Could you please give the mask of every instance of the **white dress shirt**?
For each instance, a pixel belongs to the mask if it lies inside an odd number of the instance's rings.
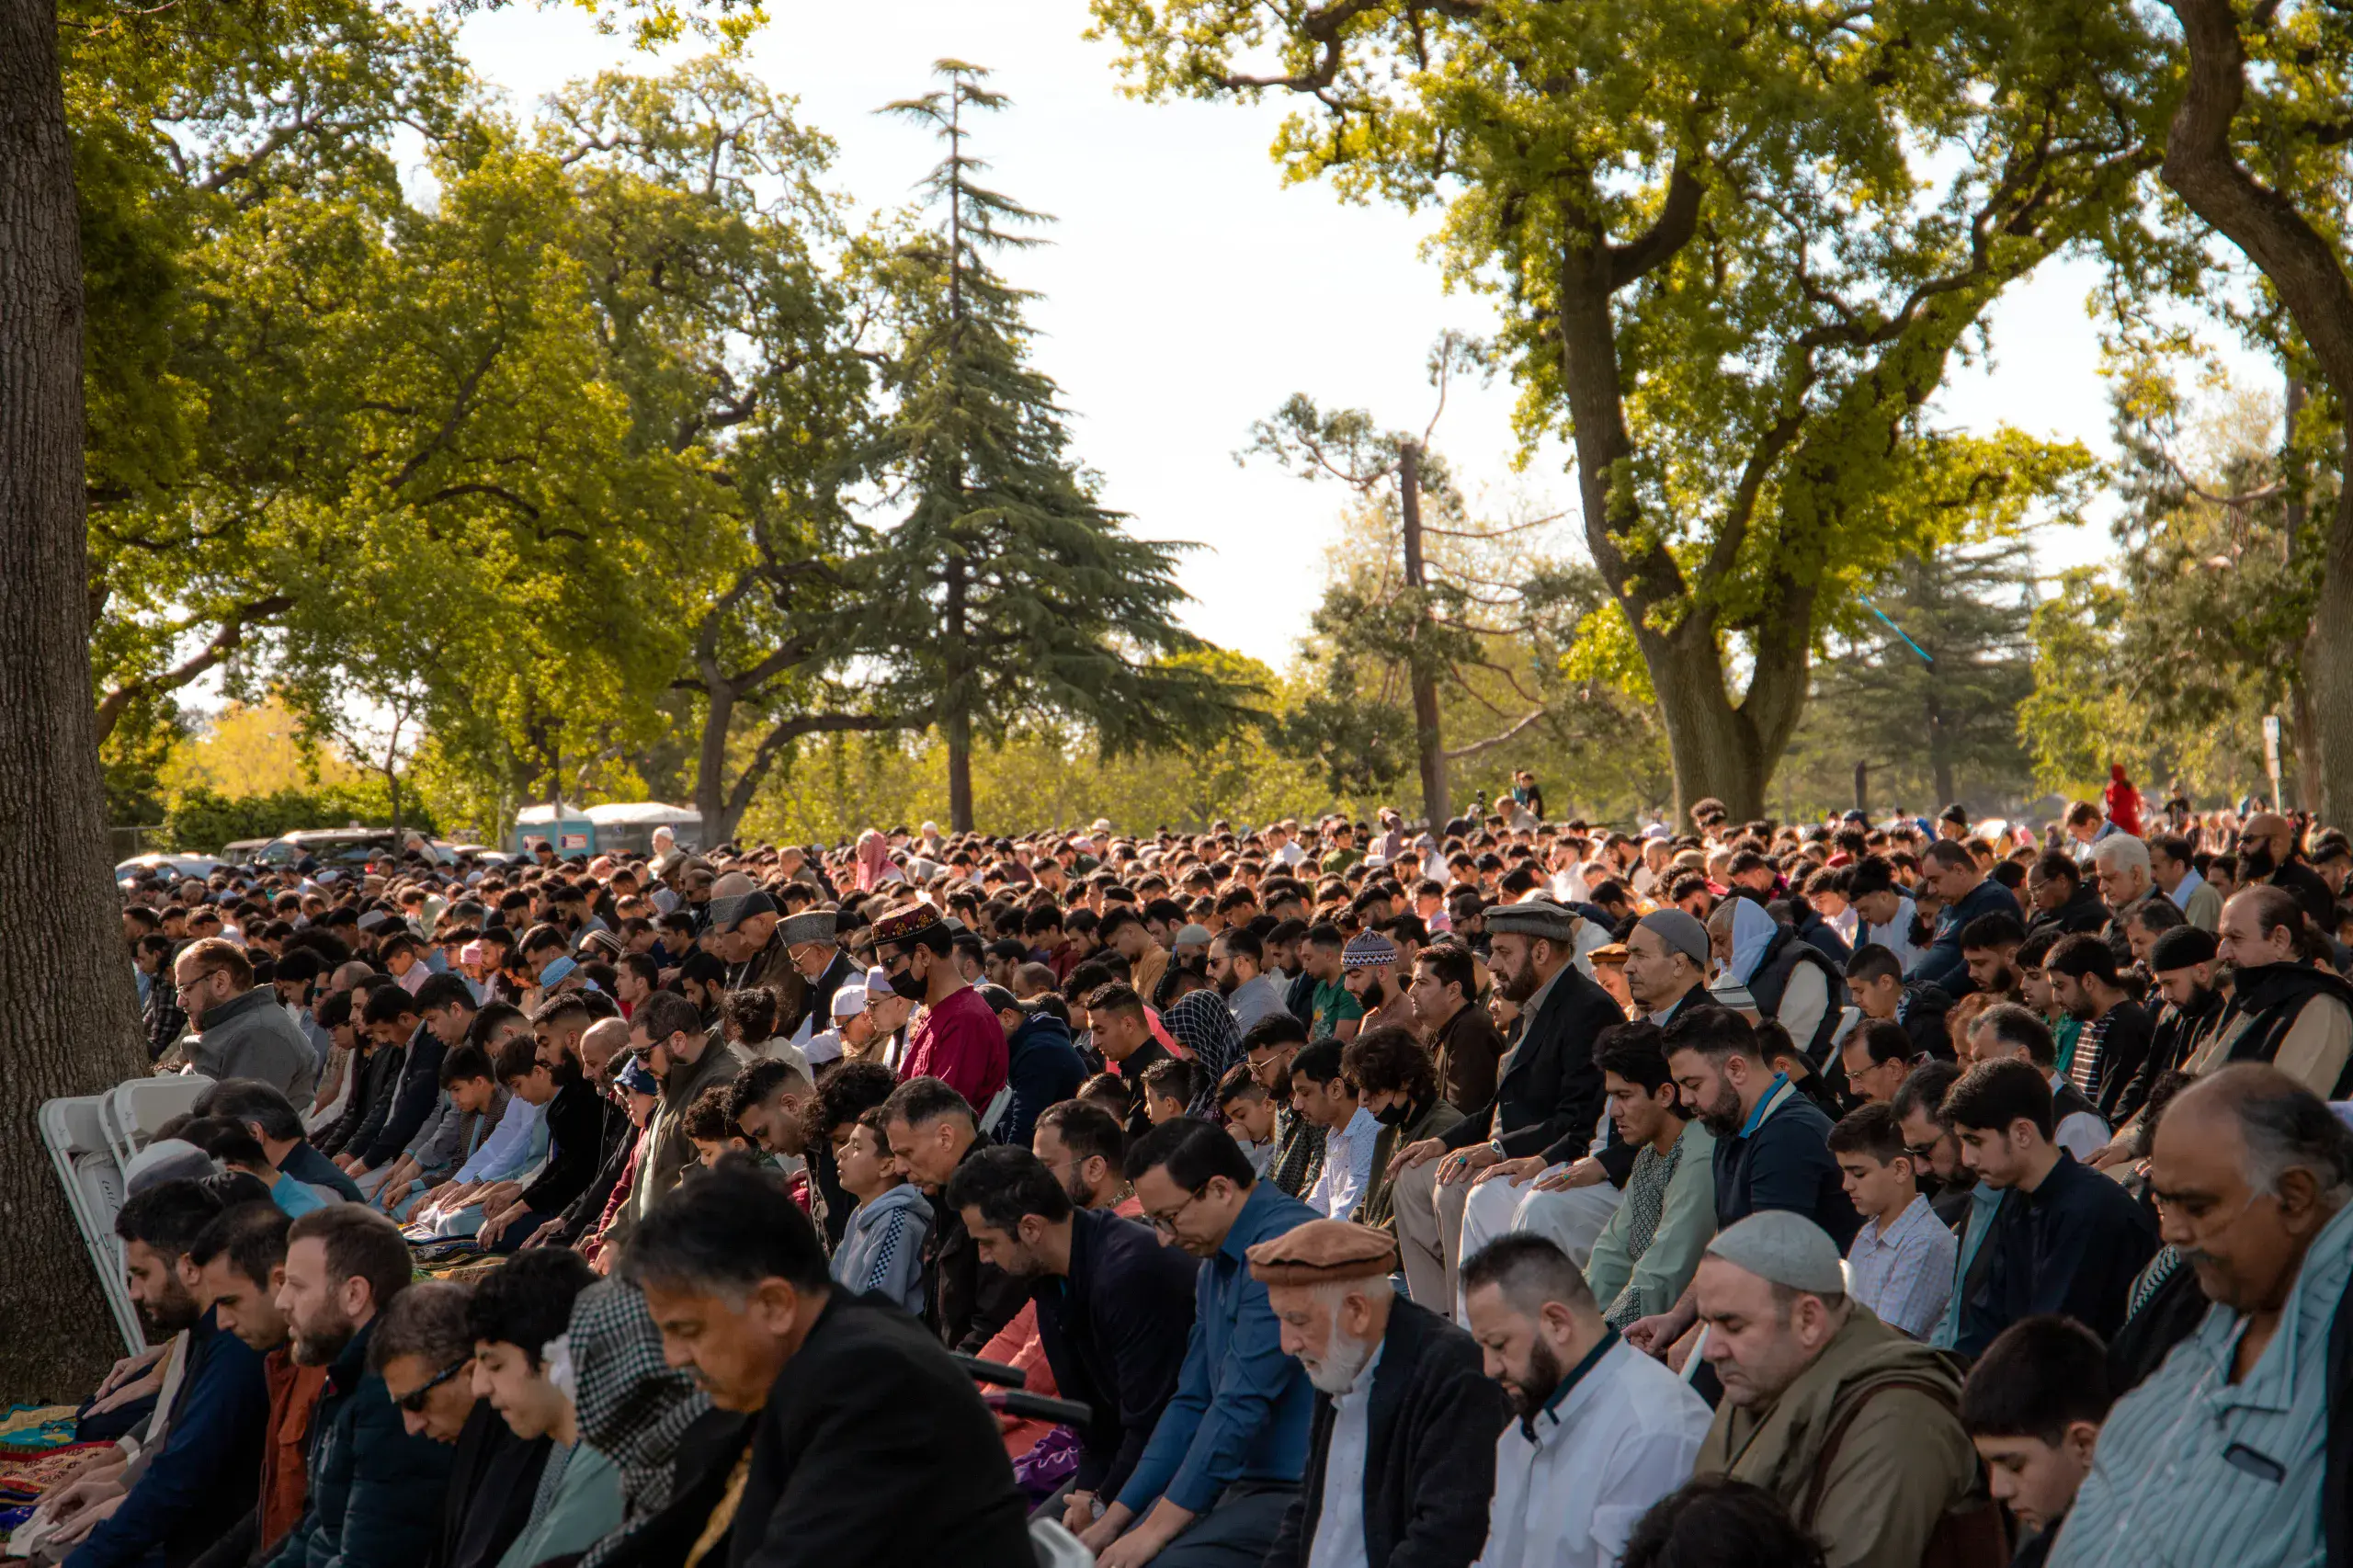
[[[1364,1522],[1364,1482],[1369,1455],[1369,1408],[1375,1376],[1383,1348],[1379,1344],[1347,1392],[1336,1397],[1322,1486],[1316,1531],[1306,1562],[1306,1568],[1369,1568]]]
[[[1688,1481],[1711,1418],[1706,1403],[1676,1373],[1617,1338],[1616,1331],[1532,1422],[1511,1422],[1499,1437],[1490,1532],[1476,1568],[1610,1568],[1620,1561],[1633,1526],[1653,1504]]]
[[[1382,1128],[1377,1118],[1360,1106],[1344,1129],[1328,1134],[1322,1172],[1303,1200],[1324,1217],[1345,1220],[1351,1219],[1369,1187],[1375,1142]]]

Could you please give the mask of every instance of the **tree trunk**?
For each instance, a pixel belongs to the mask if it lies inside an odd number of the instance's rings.
[[[9,1260],[0,1270],[0,1386],[11,1399],[81,1399],[121,1350],[98,1280],[36,1131],[38,1108],[50,1097],[97,1094],[143,1071],[132,988],[109,869],[88,648],[82,366],[83,312],[77,208],[51,7],[48,0],[0,0],[0,1226],[8,1236]]]
[[[2308,702],[2299,705],[2297,716],[2299,788],[2308,792],[2302,803],[2325,823],[2340,825],[2353,820],[2353,603],[2347,603],[2353,593],[2353,465],[2348,465],[2347,480],[2339,488],[2328,530],[2317,598],[2302,665],[2303,681],[2297,690]],[[2310,733],[2314,743],[2307,761],[2303,706],[2310,708]]]
[[[946,572],[946,684],[941,710],[941,733],[948,750],[950,831],[961,833],[973,831],[974,820],[971,768],[972,726],[968,684],[969,651],[966,641],[966,573],[964,562],[951,540]]]
[[[1430,668],[1424,644],[1431,640],[1427,599],[1418,607],[1415,653],[1409,670],[1416,728],[1416,747],[1426,821],[1434,835],[1451,815],[1436,673]],[[1421,520],[1420,446],[1408,440],[1401,446],[1399,473],[1405,578],[1408,590],[1420,595],[1426,587]]]
[[[728,817],[725,781],[726,745],[735,704],[733,690],[728,681],[705,679],[706,710],[699,738],[694,802],[702,824],[702,843],[709,846],[727,842],[733,835],[733,822]]]
[[[1730,704],[1712,636],[1694,637],[1686,627],[1671,636],[1646,634],[1643,642],[1668,740],[1675,777],[1677,815],[1686,821],[1694,803],[1710,796],[1721,801],[1735,822],[1754,821],[1764,816],[1766,794],[1778,756],[1767,756],[1745,714]]]

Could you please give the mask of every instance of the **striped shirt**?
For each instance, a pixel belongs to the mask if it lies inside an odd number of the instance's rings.
[[[1934,1211],[1926,1197],[1917,1195],[1883,1233],[1874,1221],[1867,1221],[1856,1236],[1847,1256],[1849,1293],[1885,1323],[1915,1339],[1925,1339],[1939,1322],[1955,1283],[1960,1241]]]
[[[2328,1355],[2331,1321],[2353,1271],[2353,1204],[2348,1204],[2313,1238],[2272,1339],[2241,1382],[2229,1381],[2234,1357],[2246,1319],[2217,1304],[2150,1378],[2115,1405],[2100,1433],[2092,1468],[2048,1558],[2050,1568],[2209,1568],[2215,1564],[2313,1565],[2325,1561],[2320,1497],[2326,1459]]]

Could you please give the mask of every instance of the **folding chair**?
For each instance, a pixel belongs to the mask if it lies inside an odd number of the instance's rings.
[[[100,1098],[100,1121],[118,1165],[126,1168],[135,1154],[153,1140],[156,1131],[173,1119],[189,1112],[215,1080],[200,1074],[184,1074],[134,1079],[119,1085]]]
[[[40,1136],[51,1157],[119,1332],[129,1352],[146,1349],[146,1336],[129,1292],[123,1251],[113,1226],[126,1193],[119,1165],[99,1116],[104,1096],[51,1099],[40,1108],[37,1119]]]

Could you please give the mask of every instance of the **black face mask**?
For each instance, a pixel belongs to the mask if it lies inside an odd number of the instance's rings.
[[[1392,1128],[1402,1126],[1408,1119],[1411,1108],[1410,1104],[1403,1099],[1393,1102],[1373,1114],[1381,1124]]]

